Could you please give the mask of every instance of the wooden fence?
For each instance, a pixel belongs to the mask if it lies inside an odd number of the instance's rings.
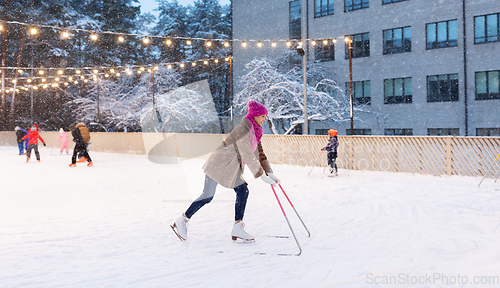
[[[500,137],[457,137],[445,136],[441,137],[423,136],[339,136],[338,167],[344,169],[401,172],[438,175],[484,176],[491,166],[491,172],[486,177],[494,178],[500,175],[500,160],[493,161],[500,152]],[[176,157],[205,157],[224,140],[224,135],[216,134],[181,134],[135,133],[91,133],[92,137],[91,151],[140,154],[146,154],[150,155],[154,148],[161,156]],[[265,135],[262,139],[264,149],[271,163],[305,166],[311,166],[315,165],[323,167],[327,165],[325,152],[320,156],[321,148],[327,145],[328,136]],[[0,132],[0,146],[16,146],[15,134],[11,132]],[[40,132],[49,146],[57,146],[57,132]]]
[[[426,136],[339,136],[339,144],[337,164],[340,168],[348,169],[416,173],[422,174],[443,175],[482,176],[492,167],[489,177],[495,177],[500,174],[500,160],[493,161],[500,152],[500,137],[458,137],[444,136],[440,137]],[[262,142],[269,160],[273,163],[307,166],[317,165],[323,167],[327,165],[326,156],[323,154],[316,163],[322,147],[326,146],[329,136],[284,136],[264,135]]]

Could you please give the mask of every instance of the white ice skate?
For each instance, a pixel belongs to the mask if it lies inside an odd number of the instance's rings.
[[[251,241],[255,240],[255,237],[251,235],[244,230],[244,223],[241,221],[234,224],[233,229],[231,234],[232,236],[232,240],[243,239],[241,240],[247,241]]]
[[[173,225],[170,225],[170,226],[174,232],[178,237],[181,241],[186,241],[187,237],[187,224],[189,220],[190,219],[183,215],[182,216],[176,219]]]

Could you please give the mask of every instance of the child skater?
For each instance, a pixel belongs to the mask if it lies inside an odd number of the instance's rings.
[[[231,235],[233,240],[241,239],[245,241],[250,241],[255,239],[255,237],[246,232],[242,220],[244,215],[247,199],[249,192],[246,181],[242,177],[244,165],[246,164],[255,178],[260,178],[265,182],[272,185],[280,185],[280,181],[273,173],[263,149],[260,141],[263,134],[262,124],[266,119],[268,112],[266,108],[261,104],[252,100],[248,104],[248,114],[243,119],[241,123],[237,125],[226,139],[209,157],[203,167],[206,176],[202,195],[193,202],[183,215],[179,217],[171,227],[180,239],[184,242],[187,238],[187,223],[194,214],[202,207],[213,199],[218,184],[228,188],[232,189],[236,192],[235,211],[235,221]]]
[[[68,166],[72,167],[76,167],[76,159],[78,152],[82,152],[88,162],[87,166],[91,167],[93,164],[91,159],[87,151],[86,150],[86,146],[87,144],[90,140],[90,136],[89,131],[85,124],[83,123],[78,123],[74,129],[72,130],[73,140],[75,142],[76,142],[73,152],[72,159],[72,163]]]
[[[61,143],[60,154],[62,154],[63,150],[66,150],[67,155],[68,153],[68,136],[63,129],[64,128],[60,128],[59,133],[59,137],[58,135],[57,141],[59,141],[60,139]]]
[[[19,153],[19,155],[24,155],[24,140],[22,139],[27,133],[27,131],[23,129],[22,129],[18,126],[15,127],[17,141],[18,145]]]
[[[39,134],[39,130],[38,126],[35,122],[28,132],[28,134],[23,137],[22,140],[25,140],[29,138],[29,142],[27,152],[27,158],[26,162],[30,161],[31,151],[34,149],[36,157],[38,162],[40,162],[40,155],[38,149],[38,139],[40,139],[45,147],[47,145]]]
[[[325,150],[327,151],[327,157],[331,175],[335,172],[335,176],[339,175],[338,174],[338,171],[336,163],[337,155],[337,149],[339,145],[338,139],[337,136],[337,130],[333,129],[329,129],[328,133],[330,137],[327,146],[321,149],[322,151]]]

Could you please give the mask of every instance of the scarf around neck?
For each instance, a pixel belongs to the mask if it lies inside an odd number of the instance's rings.
[[[261,139],[263,135],[263,130],[261,126],[257,125],[257,124],[253,118],[248,113],[245,117],[250,125],[251,129],[251,137],[252,147],[253,151],[255,151],[257,147],[257,146]]]

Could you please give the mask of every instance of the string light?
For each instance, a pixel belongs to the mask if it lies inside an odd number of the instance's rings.
[[[189,40],[187,40],[186,43],[187,45],[191,45],[193,43]]]
[[[311,43],[313,47],[314,46],[317,44],[316,41],[313,40]]]
[[[38,71],[39,75],[43,75],[44,73],[44,71],[42,70],[40,70]]]
[[[172,43],[173,42],[169,39],[168,38],[165,42],[167,46],[168,44],[170,46]]]
[[[169,69],[173,68],[172,67],[172,65],[168,64],[167,67]]]
[[[66,39],[70,37],[70,36],[69,32],[65,31],[63,31],[62,36],[65,40]]]
[[[226,41],[224,44],[225,47],[229,47],[230,46],[229,42]]]
[[[149,38],[145,37],[143,40],[143,41],[145,44],[149,44],[150,41]]]
[[[323,45],[327,45],[328,44],[328,40],[323,40]]]
[[[95,34],[93,34],[89,37],[94,41],[96,41],[98,38],[99,37]]]
[[[212,43],[209,41],[207,41],[206,44],[207,47],[211,47]]]
[[[64,71],[63,73],[63,70],[59,70],[58,73],[59,75],[63,75]]]
[[[193,67],[196,66],[196,62],[192,62],[192,65]]]
[[[259,40],[257,44],[257,45],[259,48],[262,47],[262,44]]]
[[[243,41],[242,44],[243,47],[246,47],[247,45],[245,41]]]
[[[182,68],[184,68],[185,64],[183,63],[181,63],[180,66]]]
[[[118,39],[119,42],[124,42],[125,40],[123,36],[119,36]]]
[[[81,70],[76,70],[76,74],[80,74],[81,72]]]
[[[287,41],[286,44],[289,48],[291,46],[291,42],[289,41]]]
[[[208,61],[206,59],[204,62],[205,65],[208,65]]]
[[[36,35],[38,32],[36,28],[31,28],[30,31],[31,36],[32,35]]]
[[[276,47],[276,42],[274,40],[271,45],[273,46],[271,47]]]

